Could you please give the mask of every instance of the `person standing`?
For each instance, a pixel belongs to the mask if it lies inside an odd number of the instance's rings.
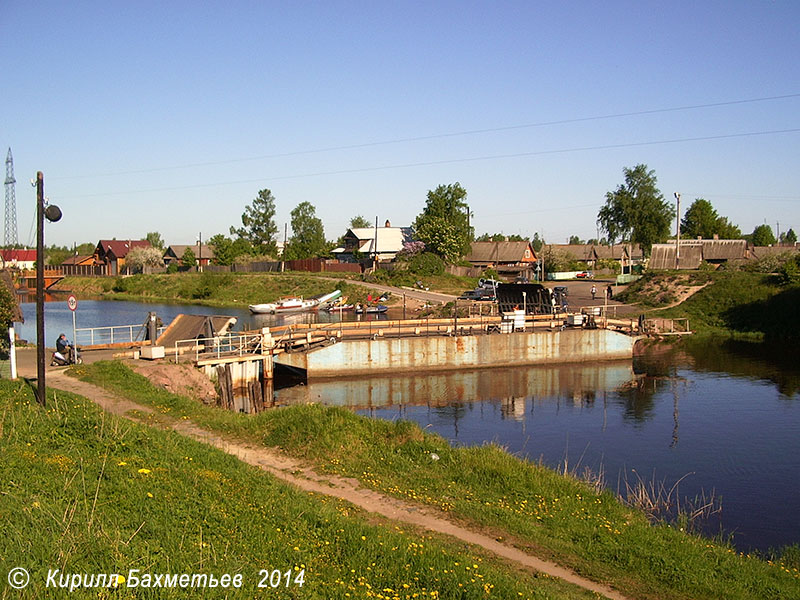
[[[594,301],[596,298],[597,289],[595,284],[593,284],[591,288],[591,292],[592,298]]]
[[[613,290],[611,284],[610,284],[607,286],[606,293],[608,300],[612,300],[613,296]]]

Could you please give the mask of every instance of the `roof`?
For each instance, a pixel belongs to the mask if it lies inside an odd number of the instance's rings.
[[[703,251],[703,260],[728,260],[743,259],[747,258],[747,243],[745,239],[731,240],[706,239],[697,241],[702,241]],[[683,247],[684,242],[680,241]]]
[[[113,253],[114,256],[118,258],[123,258],[126,256],[130,249],[138,247],[151,247],[151,243],[147,240],[100,240],[98,244],[97,248],[101,248],[104,254]]]
[[[800,246],[772,245],[774,246],[756,246],[750,247],[750,251],[754,259],[760,259],[765,257],[800,251]]]
[[[671,244],[653,244],[650,259],[648,265],[648,269],[674,269],[676,262],[676,247],[674,243]],[[703,259],[703,246],[702,242],[690,241],[680,243],[680,269],[698,269]]]
[[[88,261],[93,260],[93,255],[77,255],[75,256],[71,256],[63,261],[61,264],[64,265],[80,265]]]
[[[413,240],[413,232],[411,227],[377,227],[377,250],[375,249],[376,235],[376,228],[372,227],[370,228],[352,228],[347,230],[345,237],[353,237],[360,241],[359,251],[366,254],[377,253],[381,254],[390,253],[396,253],[402,250],[404,242],[409,242]],[[337,248],[332,252],[337,253],[344,253],[344,248]]]
[[[546,244],[543,249],[545,248],[551,251],[558,251],[571,256],[575,259],[581,261],[591,261],[596,259],[596,255],[592,244]]]
[[[172,244],[166,249],[164,254],[165,256],[172,251],[172,253],[176,258],[181,259],[187,248],[191,248],[193,253],[195,254],[195,258],[200,258],[200,256],[197,244],[191,245]],[[214,259],[214,252],[213,247],[203,244],[201,247],[203,259]]]
[[[472,263],[509,263],[532,262],[536,261],[536,255],[529,242],[523,241],[504,241],[500,242],[472,242],[470,254],[465,259]]]
[[[36,249],[5,249],[0,251],[0,254],[5,262],[10,262],[14,261],[21,262],[36,261]]]

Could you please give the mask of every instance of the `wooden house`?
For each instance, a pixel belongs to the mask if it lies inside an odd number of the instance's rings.
[[[95,249],[93,257],[95,264],[103,267],[103,274],[114,276],[121,274],[125,271],[125,258],[130,250],[134,248],[144,248],[151,247],[150,241],[144,240],[100,240]]]

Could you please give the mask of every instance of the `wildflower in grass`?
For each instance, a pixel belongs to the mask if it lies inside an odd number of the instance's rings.
[[[148,498],[152,498],[154,497],[152,493],[151,492],[147,492],[147,496]]]
[[[146,475],[151,473],[151,470],[150,470],[146,468],[140,468],[138,471],[138,473]]]
[[[121,461],[117,463],[117,466],[126,466],[127,464],[127,462],[123,461]]]

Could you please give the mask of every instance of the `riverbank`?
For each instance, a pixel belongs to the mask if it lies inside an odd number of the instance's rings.
[[[622,301],[640,306],[646,317],[688,318],[691,329],[701,335],[710,335],[757,341],[768,339],[799,339],[800,328],[790,325],[798,320],[796,308],[800,302],[800,285],[784,285],[776,275],[738,271],[714,271],[672,272],[650,272],[619,295]],[[685,300],[674,306],[674,301],[685,295]]]
[[[74,373],[156,411],[159,419],[186,419],[207,430],[219,432],[238,440],[270,448],[281,448],[287,455],[306,461],[317,471],[357,479],[362,486],[423,505],[513,545],[551,559],[597,581],[608,583],[635,598],[775,598],[800,597],[800,581],[795,563],[770,564],[754,556],[739,555],[726,544],[681,532],[679,526],[651,525],[644,514],[622,504],[608,492],[598,492],[577,479],[513,457],[497,447],[452,448],[442,438],[427,434],[411,423],[367,420],[346,410],[316,406],[297,406],[248,417],[203,406],[198,402],[157,389],[119,363],[101,363],[77,368]]]
[[[0,568],[5,582],[22,582],[13,574],[29,576],[25,597],[56,597],[59,593],[47,588],[48,573],[57,570],[54,587],[74,586],[77,596],[107,598],[122,593],[167,598],[185,598],[187,587],[202,594],[247,599],[263,593],[296,598],[455,598],[480,599],[490,595],[503,598],[589,599],[596,595],[547,575],[521,571],[475,546],[467,547],[448,538],[377,518],[344,501],[298,489],[269,474],[204,443],[110,414],[79,395],[51,389],[46,410],[36,404],[27,382],[0,381],[0,477],[5,519],[0,520]],[[167,581],[184,573],[212,578],[217,584],[168,585]],[[122,412],[136,405],[117,407]],[[137,584],[147,590],[131,590]]]

